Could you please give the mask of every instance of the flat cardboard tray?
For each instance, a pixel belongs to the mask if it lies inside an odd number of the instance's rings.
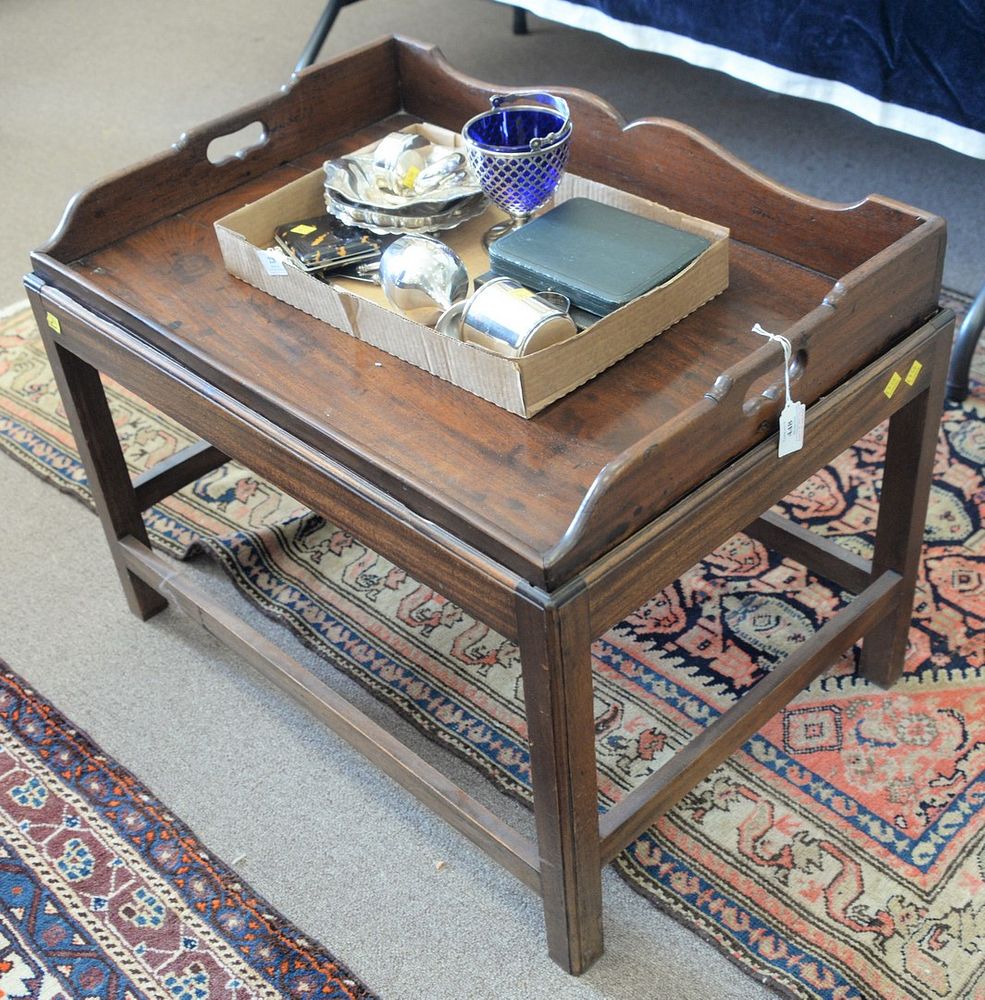
[[[285,302],[349,334],[520,416],[530,417],[623,358],[728,288],[728,229],[585,178],[566,173],[554,198],[557,204],[575,196],[591,198],[710,239],[711,246],[678,275],[598,321],[569,340],[520,358],[505,358],[477,345],[454,340],[403,316],[390,305],[379,287],[346,278],[326,283],[288,264],[283,275],[270,273],[260,252],[272,247],[275,226],[324,212],[323,172],[320,168],[214,222],[225,266],[230,273]],[[480,240],[487,229],[505,216],[492,206],[484,214],[438,236],[460,255],[473,278],[489,269],[489,260]],[[427,124],[408,127],[448,146],[460,143],[459,135]]]

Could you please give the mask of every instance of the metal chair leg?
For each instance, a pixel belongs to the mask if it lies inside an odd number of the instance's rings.
[[[294,73],[299,73],[315,61],[334,22],[346,0],[328,0],[316,26],[305,47],[294,69]]]
[[[946,387],[947,399],[953,402],[961,402],[967,397],[969,390],[969,372],[972,359],[976,346],[985,326],[985,286],[983,286],[969,309],[956,336],[951,356]]]

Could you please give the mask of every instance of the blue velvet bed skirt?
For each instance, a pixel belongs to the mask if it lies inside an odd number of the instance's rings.
[[[792,0],[688,0],[681,2],[630,0],[522,0],[518,5],[548,19],[599,32],[633,47],[678,57],[696,65],[719,70],[774,91],[823,101],[849,110],[872,122],[941,143],[970,156],[985,157],[985,0],[830,0],[807,2]]]

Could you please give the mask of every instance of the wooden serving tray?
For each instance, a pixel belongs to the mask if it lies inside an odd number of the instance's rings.
[[[486,106],[495,89],[451,71],[435,49],[402,39],[386,39],[303,73],[287,91],[185,135],[172,149],[85,192],[74,200],[51,242],[31,258],[38,277],[85,309],[142,337],[166,362],[241,404],[435,526],[541,587],[562,584],[777,429],[783,361],[778,348],[749,332],[756,322],[792,341],[794,394],[809,405],[917,327],[937,310],[945,236],[943,220],[876,195],[850,206],[820,202],[778,186],[685,125],[655,118],[627,125],[609,105],[583,92],[550,87],[568,98],[575,126],[570,172],[730,229],[730,281],[728,290],[587,384],[526,421],[394,358],[379,363],[380,351],[233,278],[223,265],[213,229],[214,221],[318,168],[326,158],[350,151],[415,120],[454,129]],[[205,156],[210,140],[260,120],[266,140],[247,154],[213,165]]]

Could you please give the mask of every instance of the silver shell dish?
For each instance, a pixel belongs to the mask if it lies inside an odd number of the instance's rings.
[[[430,168],[433,180],[424,191],[409,191],[405,194],[396,194],[381,185],[374,164],[374,149],[325,162],[325,197],[327,210],[346,224],[362,227],[378,234],[422,233],[450,229],[482,213],[488,204],[462,152],[451,147],[432,144],[424,150],[425,164],[422,174]]]
[[[372,153],[358,153],[324,163],[326,192],[338,195],[348,201],[385,211],[399,211],[427,204],[446,204],[450,201],[480,193],[481,189],[466,161],[464,153],[450,147],[431,145],[426,156],[426,166],[432,166],[448,157],[456,157],[461,167],[442,177],[437,185],[423,192],[410,191],[405,194],[395,194],[378,186]]]
[[[378,235],[433,232],[450,229],[483,213],[488,203],[482,194],[455,201],[450,208],[431,215],[400,215],[351,204],[329,195],[325,198],[328,211],[346,224],[366,229]]]

